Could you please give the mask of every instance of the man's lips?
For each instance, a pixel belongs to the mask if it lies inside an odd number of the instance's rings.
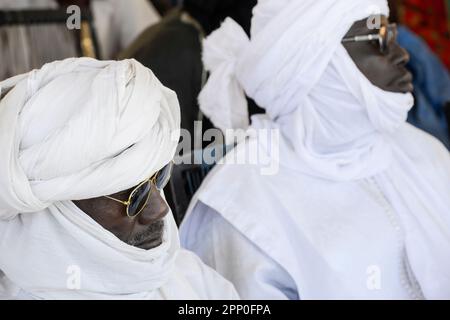
[[[162,237],[154,237],[156,238],[151,238],[147,239],[141,243],[140,244],[136,244],[135,247],[137,247],[141,249],[148,250],[155,248],[160,245],[161,245],[162,241]]]
[[[413,83],[413,76],[406,68],[402,76],[398,78],[397,79],[394,83],[395,87],[399,88],[401,91],[406,92],[412,92],[414,88]]]
[[[407,71],[405,71],[403,76],[400,79],[399,77],[398,83],[411,83],[412,85],[413,80],[413,76],[411,72]]]

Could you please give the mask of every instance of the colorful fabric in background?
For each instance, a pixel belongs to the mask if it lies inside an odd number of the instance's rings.
[[[414,32],[421,36],[429,45],[433,51],[437,53],[445,65],[450,69],[450,0],[400,0],[400,21],[407,26]]]
[[[404,26],[399,26],[398,43],[409,52],[411,59],[407,66],[414,76],[414,87],[415,105],[408,115],[408,122],[421,129],[431,134],[440,140],[450,151],[450,138],[448,132],[448,125],[444,108],[445,104],[450,102],[450,74],[436,55],[431,50],[424,40]]]

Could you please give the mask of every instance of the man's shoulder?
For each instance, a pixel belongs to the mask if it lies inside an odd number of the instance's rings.
[[[450,161],[449,150],[445,147],[443,143],[428,133],[409,124],[405,124],[399,131],[395,139],[400,148],[411,158],[419,162],[430,162],[436,165],[440,165],[443,163]]]
[[[196,292],[200,299],[215,300],[226,300],[237,299],[239,298],[234,287],[231,283],[201,261],[200,258],[190,251],[181,248],[176,261],[175,271],[178,276],[182,276]]]

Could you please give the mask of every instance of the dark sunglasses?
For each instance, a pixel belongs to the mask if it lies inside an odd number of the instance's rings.
[[[170,179],[172,171],[173,165],[173,161],[172,161],[164,167],[153,175],[148,179],[142,182],[131,192],[129,197],[127,201],[122,201],[118,199],[108,196],[104,196],[111,200],[113,200],[122,204],[126,206],[126,212],[128,217],[133,218],[139,215],[144,209],[147,206],[153,186],[159,191],[160,191],[166,186]]]
[[[357,36],[344,38],[342,41],[343,43],[354,42],[377,41],[379,45],[379,49],[382,54],[385,54],[390,46],[396,41],[398,32],[396,24],[390,24],[388,25],[382,26],[379,30],[378,34],[373,34]]]

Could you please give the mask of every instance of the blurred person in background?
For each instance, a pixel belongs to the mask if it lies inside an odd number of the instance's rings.
[[[131,44],[144,29],[160,21],[160,16],[149,0],[129,0],[125,1],[121,0],[57,0],[60,5],[65,6],[73,5],[86,6],[90,6],[93,16],[102,59],[116,59],[119,52]]]
[[[181,127],[188,130],[193,137],[203,132],[194,131],[194,121],[204,119],[198,108],[197,97],[207,78],[207,74],[203,67],[201,56],[203,38],[219,27],[221,22],[227,17],[232,17],[249,35],[252,10],[257,0],[185,0],[181,6],[168,13],[159,24],[153,26],[144,31],[135,42],[120,55],[120,59],[134,58],[153,70],[164,85],[174,90],[177,94],[180,102],[182,117]],[[212,126],[208,121],[203,121],[203,131]]]
[[[183,0],[151,0],[152,3],[156,9],[157,9],[161,16],[165,16],[169,11],[179,4]]]

